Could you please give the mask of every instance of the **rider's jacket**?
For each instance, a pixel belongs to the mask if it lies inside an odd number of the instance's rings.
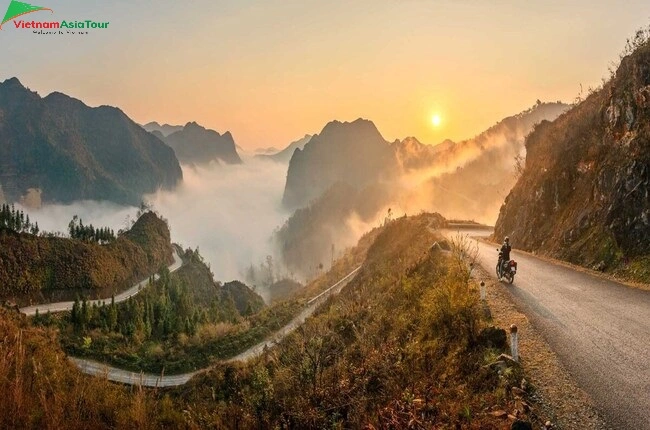
[[[503,243],[501,250],[502,255],[501,257],[502,261],[509,261],[510,259],[510,257],[511,247],[509,243]]]

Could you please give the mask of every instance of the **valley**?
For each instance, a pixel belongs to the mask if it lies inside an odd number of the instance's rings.
[[[362,429],[571,430],[650,429],[650,45],[649,4],[634,1],[624,8],[607,0],[583,3],[378,2],[211,2],[155,4],[32,4],[9,0],[0,50],[7,65],[0,70],[0,394],[0,429]],[[24,14],[113,23],[100,31],[54,32],[45,39],[17,24]],[[496,259],[508,254],[507,275],[497,280]],[[179,22],[193,22],[185,31],[174,31]]]

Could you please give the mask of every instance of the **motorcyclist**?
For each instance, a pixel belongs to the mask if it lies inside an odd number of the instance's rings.
[[[510,261],[510,256],[511,248],[510,241],[508,236],[504,237],[504,242],[500,250],[499,267],[501,268],[501,272],[503,272],[505,264]]]

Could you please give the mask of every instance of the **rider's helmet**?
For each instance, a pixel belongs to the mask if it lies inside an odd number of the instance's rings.
[[[509,238],[507,235],[504,240],[505,243],[509,243]]]

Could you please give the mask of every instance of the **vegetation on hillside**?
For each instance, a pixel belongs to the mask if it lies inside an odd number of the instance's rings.
[[[120,304],[108,301],[100,306],[89,306],[85,300],[75,303],[72,312],[61,317],[40,316],[34,321],[45,324],[56,324],[60,329],[60,337],[65,350],[74,356],[89,357],[133,370],[168,374],[190,371],[205,367],[217,360],[231,357],[259,342],[284,325],[300,311],[300,306],[296,301],[279,303],[265,310],[262,298],[245,285],[236,281],[223,284],[214,281],[212,273],[197,252],[188,249],[184,255],[185,264],[178,271],[170,274],[165,268],[161,271],[159,280],[153,282],[137,295]]]
[[[3,204],[0,208],[0,230],[5,229],[11,230],[18,233],[29,233],[37,236],[40,230],[37,222],[33,223],[31,222],[28,214],[25,214],[23,210],[16,210],[14,205]]]
[[[49,300],[72,300],[77,295],[83,294],[94,295],[101,292],[105,298],[147,277],[172,262],[172,252],[169,229],[165,221],[153,212],[148,211],[142,214],[130,229],[106,245],[102,245],[81,234],[79,239],[48,236],[42,237],[7,229],[0,228],[0,300],[11,300],[21,305]]]
[[[107,227],[103,227],[95,228],[92,224],[85,226],[82,219],[75,215],[68,225],[68,230],[70,238],[91,242],[95,242],[101,244],[109,243],[115,240],[116,238],[113,230]]]
[[[443,253],[428,250],[434,237],[426,231],[431,220],[423,217],[396,220],[380,232],[369,249],[366,262],[356,278],[334,299],[329,300],[318,313],[279,345],[255,361],[244,364],[224,364],[199,377],[175,395],[190,412],[186,417],[192,428],[454,428],[502,428],[503,423],[487,412],[488,408],[508,402],[508,385],[517,378],[516,372],[501,376],[484,365],[492,361],[505,345],[505,334],[496,342],[490,342],[485,334],[486,322],[478,302],[478,293],[470,280],[467,267],[456,260],[453,265]]]
[[[502,408],[510,399],[509,385],[519,378],[515,367],[500,373],[487,366],[505,346],[505,336],[487,337],[486,322],[478,302],[478,292],[469,277],[467,267],[442,252],[428,249],[435,238],[427,231],[432,219],[425,216],[398,220],[364,237],[366,262],[356,278],[335,298],[329,299],[312,318],[282,342],[251,362],[222,364],[183,387],[169,391],[128,388],[99,379],[83,376],[68,363],[56,341],[57,331],[35,327],[15,313],[0,309],[0,374],[0,391],[8,394],[0,398],[0,427],[23,428],[43,427],[90,428],[136,427],[141,428],[378,428],[503,428],[503,421],[490,413],[492,407]],[[210,298],[203,291],[193,298],[202,301]],[[205,270],[199,265],[191,264],[192,270]]]
[[[56,331],[32,326],[27,319],[14,312],[0,307],[0,361],[0,419],[0,428],[23,429],[43,428],[56,429],[64,428],[68,429],[153,428],[172,424],[178,427],[183,418],[168,398],[133,387],[126,387],[114,384],[100,378],[90,378],[80,373],[66,358],[57,341]]]

